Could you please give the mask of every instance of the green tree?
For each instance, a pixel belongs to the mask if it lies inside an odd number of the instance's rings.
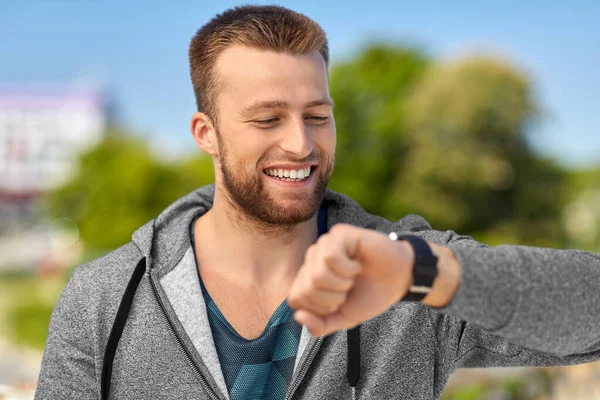
[[[543,245],[555,245],[564,242],[564,235],[558,216],[566,198],[563,188],[564,173],[557,165],[536,155],[528,146],[527,135],[538,115],[530,83],[523,74],[503,61],[487,57],[474,57],[436,64],[429,62],[420,53],[402,48],[378,45],[367,49],[355,59],[331,69],[332,96],[336,102],[336,120],[338,124],[338,160],[332,186],[351,195],[370,211],[394,220],[410,213],[422,214],[436,229],[451,229],[464,233],[470,233],[492,243],[507,241]]]
[[[335,102],[335,116],[338,135],[335,172],[330,187],[346,194],[358,201],[368,212],[383,213],[383,200],[390,193],[390,189],[407,148],[405,101],[423,74],[429,63],[425,55],[414,49],[375,44],[365,49],[355,59],[333,66],[330,72],[330,93]]]
[[[600,253],[600,166],[596,167],[570,171],[568,172],[567,184],[569,195],[569,201],[562,214],[564,224],[568,234],[568,247],[576,248],[590,251]]]
[[[158,215],[164,208],[179,197],[200,186],[214,181],[211,158],[202,156],[192,157],[175,164],[158,161],[158,157],[151,152],[147,144],[141,140],[128,135],[118,134],[109,134],[104,141],[80,158],[78,170],[69,182],[53,191],[48,197],[48,209],[53,218],[66,217],[73,219],[79,226],[80,236],[87,245],[97,249],[113,249],[129,241],[134,230]]]

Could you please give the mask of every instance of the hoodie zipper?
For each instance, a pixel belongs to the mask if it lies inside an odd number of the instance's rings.
[[[219,400],[219,398],[208,384],[205,378],[197,366],[193,361],[189,352],[183,344],[183,342],[175,330],[172,323],[168,317],[163,303],[158,295],[156,285],[151,275],[149,270],[147,273],[153,290],[154,297],[162,311],[162,315],[168,325],[171,336],[174,337],[179,347],[182,351],[187,361],[193,368],[196,374],[200,379],[201,383],[204,388],[208,393],[212,400]]]
[[[305,375],[317,352],[318,351],[323,340],[323,337],[318,337],[316,344],[312,348],[307,358],[301,367],[299,373],[294,380],[290,385],[290,388],[287,395],[286,394],[285,400],[290,400],[297,389],[304,376]]]
[[[290,400],[297,389],[318,351],[323,340],[323,337],[320,337],[310,351],[309,355],[305,361],[302,365],[299,373],[291,384],[288,393],[285,398],[285,400]],[[356,387],[351,385],[351,399],[356,400]]]

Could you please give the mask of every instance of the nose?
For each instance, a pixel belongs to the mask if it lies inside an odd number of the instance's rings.
[[[298,120],[294,119],[283,133],[283,137],[281,141],[280,146],[285,152],[293,154],[298,158],[306,158],[313,150],[313,144],[310,135],[310,129],[306,125],[303,119],[299,118]]]

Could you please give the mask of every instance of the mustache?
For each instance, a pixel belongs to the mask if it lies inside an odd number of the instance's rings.
[[[315,152],[313,151],[307,156],[303,158],[295,158],[285,157],[270,158],[266,160],[261,160],[262,163],[287,163],[285,162],[296,163],[318,162],[324,158],[321,152]]]

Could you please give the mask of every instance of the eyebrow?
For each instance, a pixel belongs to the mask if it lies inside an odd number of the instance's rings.
[[[289,108],[289,105],[286,101],[274,100],[272,101],[259,101],[254,103],[247,107],[242,110],[242,114],[248,114],[259,109]],[[330,98],[322,98],[324,99],[314,100],[309,102],[304,105],[304,109],[325,105],[333,107],[334,103]]]

